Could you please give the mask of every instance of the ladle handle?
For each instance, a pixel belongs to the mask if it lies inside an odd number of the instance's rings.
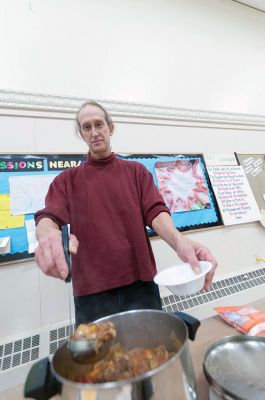
[[[69,248],[69,238],[68,227],[67,225],[63,225],[61,226],[62,236],[62,243],[65,257],[68,269],[68,274],[65,280],[65,282],[70,282],[71,280],[71,260]]]

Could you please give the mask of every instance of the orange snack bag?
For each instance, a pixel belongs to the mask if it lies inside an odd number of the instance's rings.
[[[213,309],[220,315],[221,319],[222,318],[228,323],[233,326],[238,330],[246,334],[257,336],[265,336],[265,313],[259,311],[251,307],[244,305],[246,306],[235,306],[217,307]]]

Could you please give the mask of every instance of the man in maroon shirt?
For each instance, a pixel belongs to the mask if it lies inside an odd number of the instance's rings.
[[[100,104],[91,101],[84,104],[78,112],[76,121],[79,133],[89,148],[88,159],[78,167],[68,169],[57,176],[51,184],[45,200],[45,208],[36,213],[35,218],[37,226],[36,233],[39,244],[35,252],[36,262],[45,274],[62,279],[67,277],[67,267],[64,255],[60,229],[62,224],[70,224],[71,230],[69,245],[72,256],[72,272],[76,319],[77,324],[94,320],[103,316],[131,309],[147,308],[162,309],[158,286],[152,281],[157,270],[146,226],[152,227],[160,237],[170,245],[184,262],[189,262],[195,270],[199,270],[199,260],[211,261],[214,267],[207,275],[204,288],[210,287],[217,263],[207,248],[188,239],[175,229],[169,211],[155,186],[152,176],[142,164],[132,161],[122,160],[111,152],[110,139],[113,133],[114,126],[110,116]]]

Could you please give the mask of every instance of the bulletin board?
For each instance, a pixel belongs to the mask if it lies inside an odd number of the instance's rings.
[[[33,218],[36,211],[44,207],[44,200],[47,188],[52,179],[62,171],[70,167],[78,166],[81,162],[85,160],[86,155],[80,154],[34,154],[30,155],[22,154],[0,154],[0,263],[26,259],[33,257],[33,250],[31,251],[29,244],[31,241],[30,235],[35,234],[32,230],[34,223]]]
[[[237,157],[244,170],[253,193],[256,201],[260,209],[260,210],[265,209],[265,154],[237,154]]]
[[[44,207],[44,199],[49,185],[56,175],[68,168],[80,165],[87,157],[83,154],[8,154],[2,154],[0,158],[0,263],[33,258],[33,248],[31,235],[35,235],[34,230],[34,213]],[[222,221],[213,190],[207,172],[202,154],[117,154],[122,159],[140,162],[151,172],[155,183],[170,210],[175,227],[181,231],[186,231],[211,227],[222,225]],[[155,237],[156,233],[147,226],[148,236]],[[4,242],[9,238],[9,243]]]
[[[202,154],[132,154],[128,155],[118,155],[122,158],[129,160],[141,162],[149,171],[153,175],[154,181],[171,212],[172,219],[176,228],[180,231],[188,231],[213,227],[223,225],[222,220],[215,196],[207,171],[204,159]],[[148,233],[151,238],[157,234],[151,229],[147,227]]]

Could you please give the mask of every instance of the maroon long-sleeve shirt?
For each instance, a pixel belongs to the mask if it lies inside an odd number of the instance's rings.
[[[45,200],[45,208],[37,212],[35,216],[36,224],[42,218],[46,217],[51,218],[60,225],[64,223],[71,225],[71,233],[75,234],[79,242],[78,254],[72,256],[72,272],[74,295],[79,296],[95,293],[130,284],[138,280],[151,281],[156,273],[156,266],[146,227],[152,225],[152,220],[161,212],[169,212],[153,181],[152,174],[141,164],[136,162],[123,160],[117,157],[112,153],[108,158],[100,160],[96,160],[91,157],[78,167],[68,169],[57,176],[51,184]]]

